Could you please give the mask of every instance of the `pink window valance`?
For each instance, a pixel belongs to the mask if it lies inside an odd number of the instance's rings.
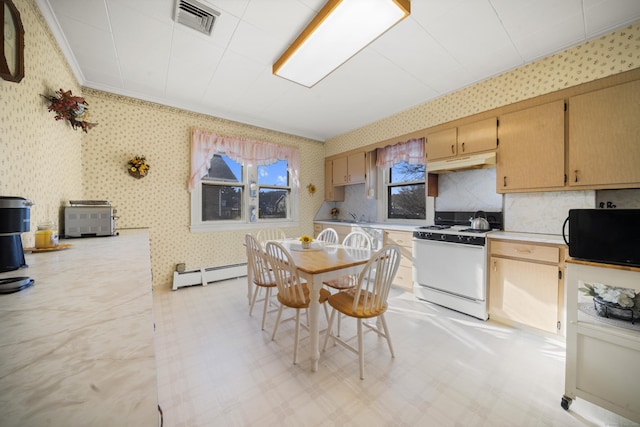
[[[232,137],[222,136],[211,132],[195,129],[192,131],[191,152],[191,172],[188,184],[189,191],[193,191],[197,182],[201,180],[208,172],[210,161],[215,154],[223,154],[243,165],[254,165],[258,166],[271,164],[284,159],[288,162],[288,171],[290,175],[292,188],[296,192],[299,186],[299,149],[266,142],[250,140],[238,137]]]
[[[376,149],[377,158],[376,163],[377,168],[386,169],[393,167],[396,164],[404,161],[410,164],[425,164],[425,153],[424,138],[415,138],[410,140],[381,148]]]

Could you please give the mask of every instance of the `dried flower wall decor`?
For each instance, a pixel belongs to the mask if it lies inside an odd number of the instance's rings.
[[[136,156],[132,158],[128,161],[127,167],[128,173],[136,179],[140,179],[144,177],[149,173],[150,165],[146,163],[146,158],[143,154],[142,156]]]
[[[90,129],[98,124],[85,121],[89,117],[88,104],[83,97],[73,96],[71,91],[65,91],[62,89],[56,92],[56,96],[51,96],[41,95],[51,103],[48,107],[48,111],[52,111],[56,113],[55,120],[68,120],[74,130],[79,128],[86,133]]]

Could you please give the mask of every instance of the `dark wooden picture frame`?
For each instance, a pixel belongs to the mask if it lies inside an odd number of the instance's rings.
[[[5,80],[15,82],[20,82],[24,76],[24,31],[19,12],[11,0],[0,0],[0,21],[2,24],[2,28],[0,32],[0,51],[2,55],[0,57],[0,76]],[[10,43],[10,47],[13,51],[13,58],[8,57],[7,47],[6,43]],[[5,40],[6,34],[13,31],[13,36],[11,40]],[[13,65],[7,62],[13,59]],[[11,28],[6,27],[11,24]]]

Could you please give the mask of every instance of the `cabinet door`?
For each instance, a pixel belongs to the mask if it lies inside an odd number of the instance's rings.
[[[412,275],[413,263],[412,240],[412,232],[399,231],[395,230],[385,230],[385,244],[390,244],[397,245],[400,250],[401,255],[401,259],[399,267],[393,283],[407,290],[411,291],[413,288],[413,280]]]
[[[339,185],[344,185],[348,183],[348,178],[347,157],[342,157],[333,160],[332,162],[333,172],[332,170],[333,184],[334,186]]]
[[[458,151],[458,155],[463,155],[492,150],[497,149],[497,120],[495,117],[483,120],[458,127],[457,141]]]
[[[623,84],[569,98],[569,165],[568,178],[570,186],[605,185],[619,184],[628,186],[635,183],[640,183],[640,139],[640,80]]]
[[[350,184],[361,183],[365,183],[365,173],[366,169],[365,156],[365,152],[360,152],[358,153],[352,154],[347,157],[348,183]]]
[[[325,201],[344,201],[344,187],[334,187],[333,182],[333,162],[329,160],[325,162]]]
[[[533,327],[553,333],[557,333],[558,311],[558,267],[554,266],[501,258],[490,257],[490,316],[495,316],[496,320],[504,319]]]
[[[457,135],[457,128],[453,128],[447,129],[429,134],[427,135],[425,148],[426,152],[427,162],[441,159],[454,157],[457,153],[456,141]]]
[[[565,162],[564,135],[564,100],[554,102],[507,114],[500,117],[500,124],[498,131],[500,142],[497,155],[496,188],[498,193],[511,191],[547,188],[564,188],[564,166]]]

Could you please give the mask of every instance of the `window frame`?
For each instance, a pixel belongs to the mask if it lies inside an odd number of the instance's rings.
[[[390,182],[392,168],[377,169],[382,172],[382,178],[379,182],[379,192],[378,215],[383,222],[397,224],[415,225],[417,222],[423,223],[428,217],[429,207],[430,203],[427,194],[428,173],[426,169],[426,165],[422,165],[425,167],[425,174],[423,180],[416,180],[393,183]],[[389,217],[389,205],[390,201],[389,196],[389,191],[390,187],[394,187],[411,185],[415,185],[420,184],[424,185],[425,191],[425,203],[424,210],[425,218],[399,218]]]
[[[297,226],[299,222],[297,215],[299,200],[299,194],[294,191],[290,167],[290,162],[286,159],[277,159],[287,161],[287,186],[278,186],[262,184],[258,184],[258,165],[249,165],[241,163],[242,175],[240,182],[233,182],[201,179],[197,181],[191,195],[191,216],[190,231],[195,232],[227,231],[236,230],[249,230],[263,228],[268,224],[272,224],[280,226]],[[241,207],[242,215],[241,219],[202,221],[202,190],[204,185],[214,185],[238,187],[243,187]],[[267,188],[286,189],[288,193],[287,218],[278,218],[260,219],[258,213],[260,188]],[[254,206],[256,210],[256,220],[251,222],[251,210]],[[255,187],[255,197],[251,196]],[[215,154],[225,156],[224,152]]]

